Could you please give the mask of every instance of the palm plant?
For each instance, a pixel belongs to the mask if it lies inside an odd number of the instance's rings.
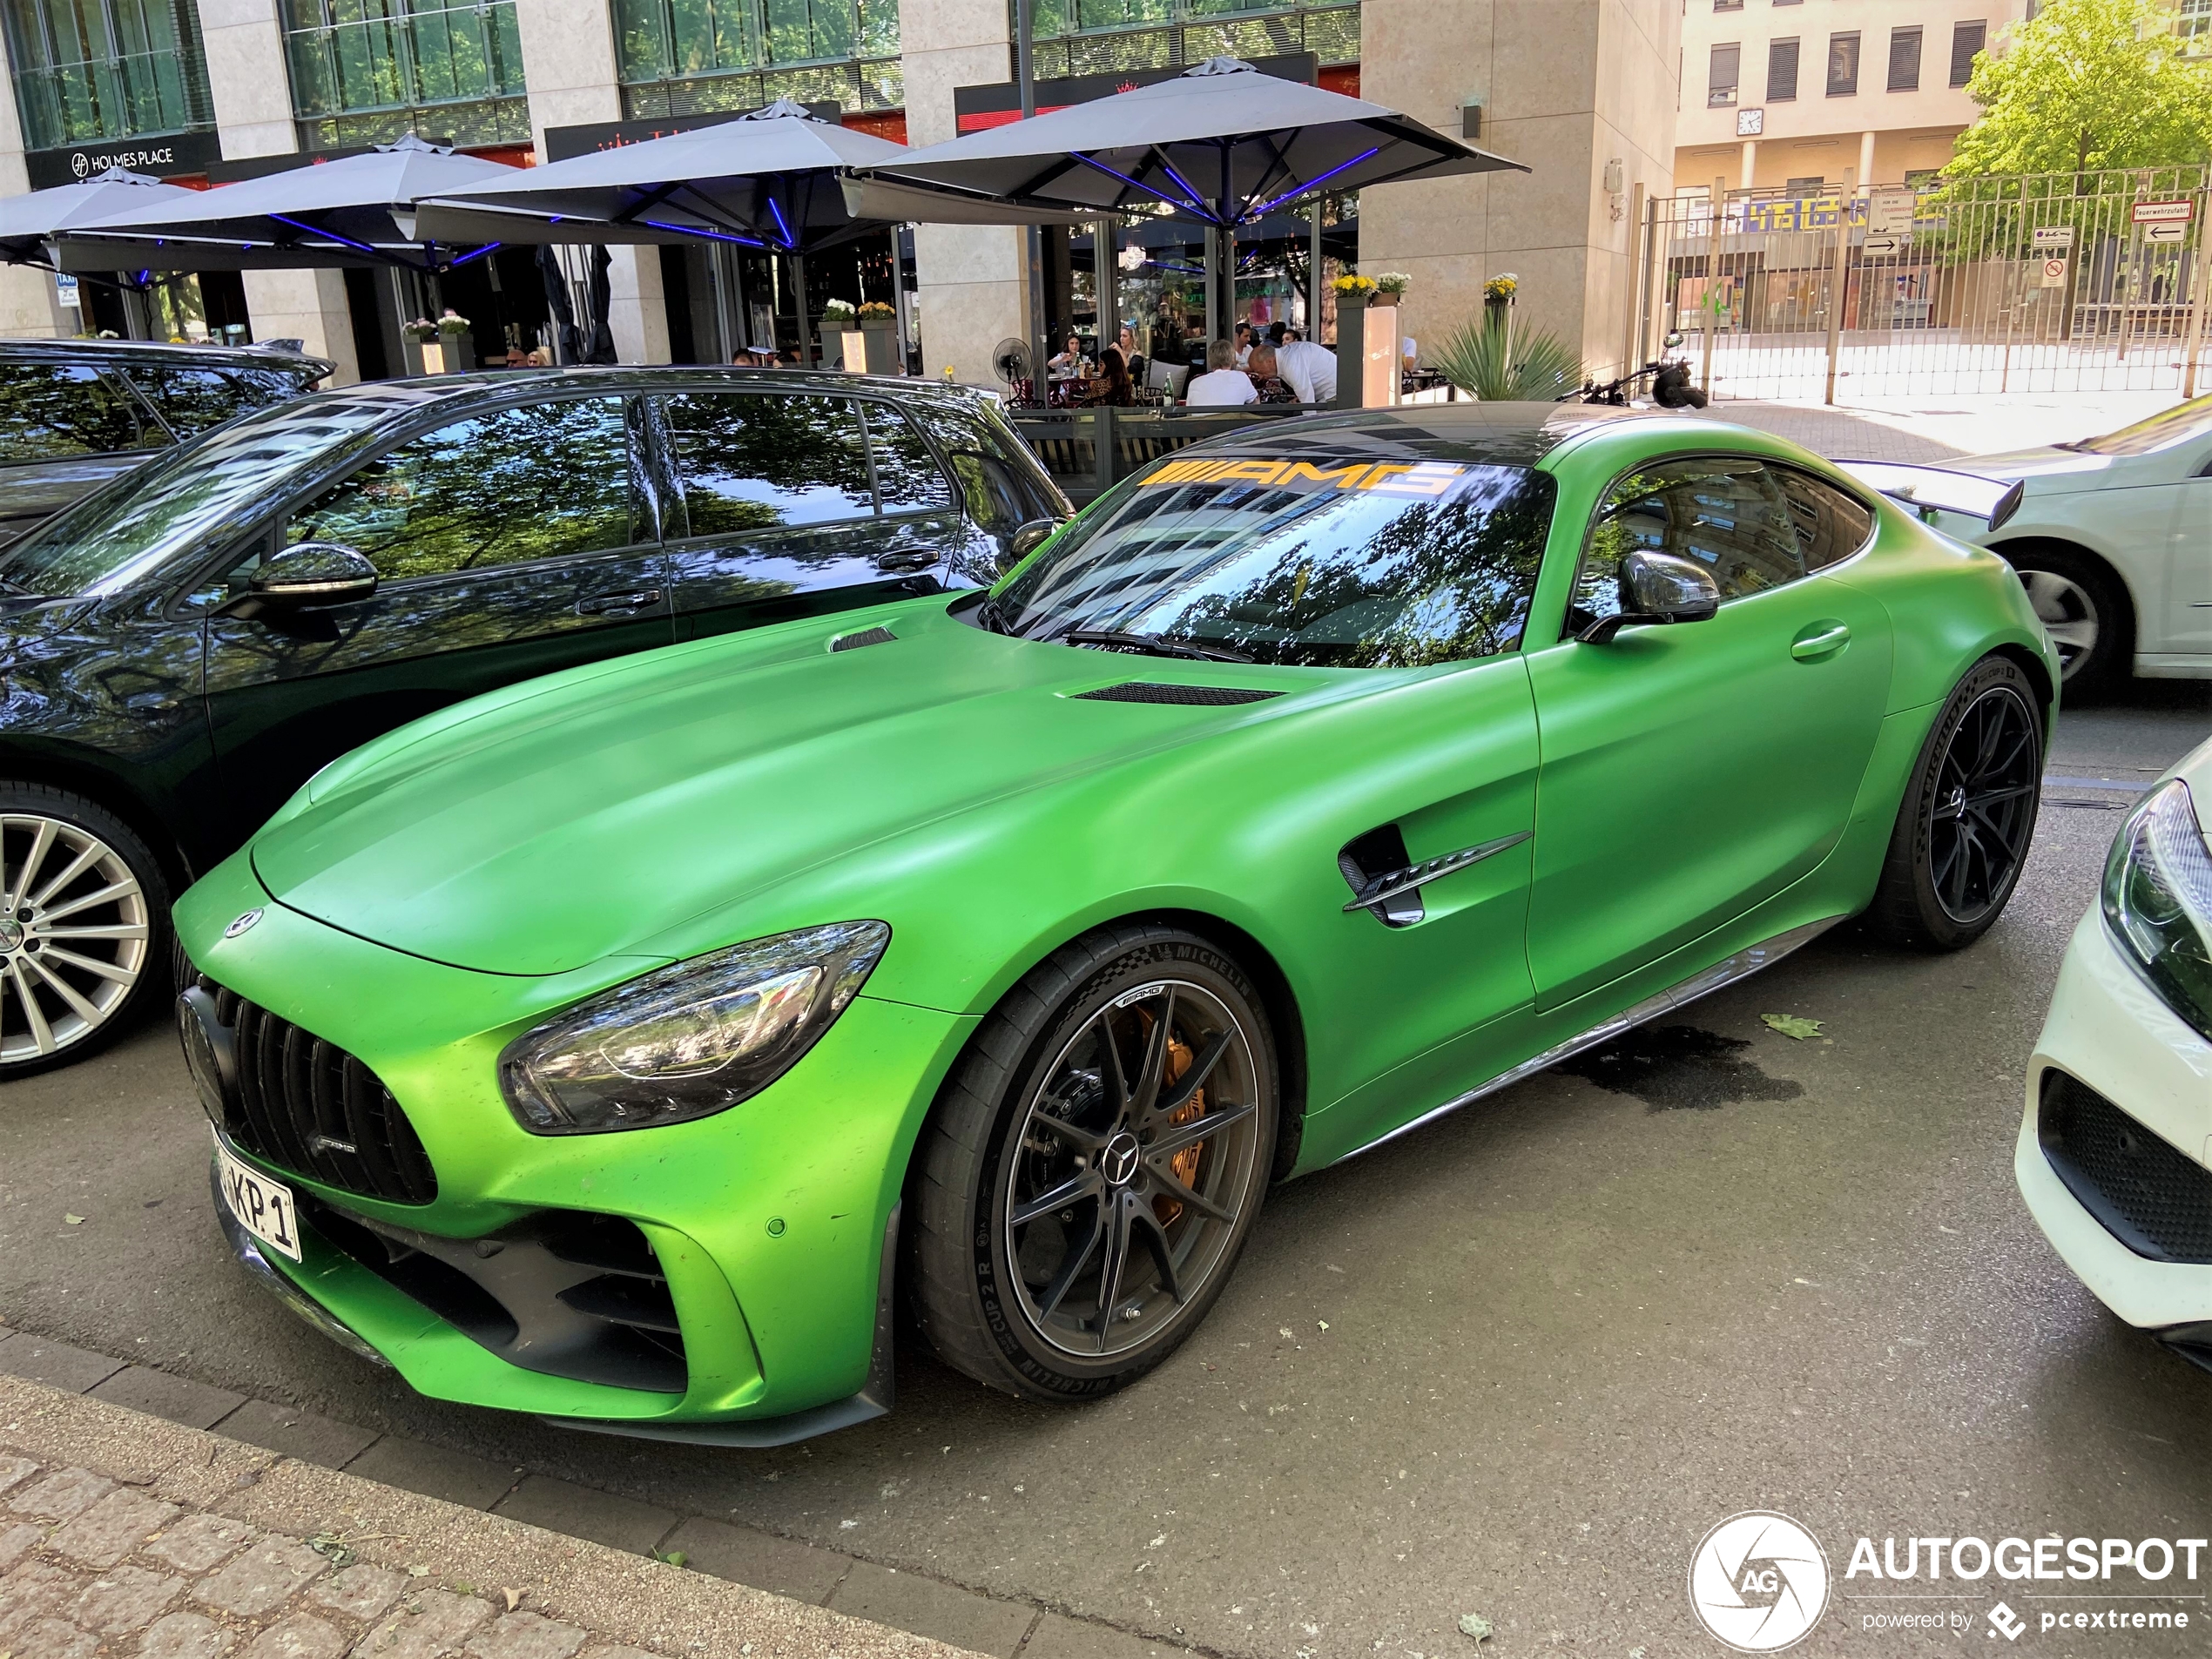
[[[1454,385],[1481,401],[1554,401],[1581,388],[1585,372],[1578,354],[1556,334],[1510,326],[1504,307],[1486,307],[1487,314],[1455,329],[1429,359]]]

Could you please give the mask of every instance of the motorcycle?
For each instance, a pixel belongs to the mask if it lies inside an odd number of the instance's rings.
[[[1704,408],[1709,401],[1706,393],[1693,383],[1689,362],[1684,358],[1657,359],[1617,379],[1602,384],[1589,380],[1581,389],[1560,400],[1615,407],[1648,407],[1632,401],[1637,382],[1650,378],[1650,401],[1663,408]],[[1670,351],[1681,346],[1683,337],[1678,331],[1666,335],[1662,348]]]

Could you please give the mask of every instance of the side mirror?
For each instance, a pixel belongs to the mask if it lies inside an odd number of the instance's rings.
[[[1005,569],[1010,570],[1061,529],[1061,521],[1040,519],[1028,522],[1020,526],[1011,537],[1003,563]]]
[[[284,549],[266,559],[249,580],[246,592],[221,608],[219,613],[246,618],[273,610],[295,610],[345,604],[368,598],[377,591],[378,575],[370,560],[355,550],[335,543],[307,542]]]
[[[1622,626],[1634,624],[1668,624],[1708,621],[1716,615],[1720,601],[1717,586],[1708,570],[1694,562],[1669,555],[1635,551],[1622,558],[1618,578],[1620,613],[1596,620],[1575,637],[1581,643],[1608,644]]]
[[[1663,337],[1662,347],[1666,349],[1672,349],[1679,347],[1683,343],[1684,336],[1680,331],[1671,331]]]

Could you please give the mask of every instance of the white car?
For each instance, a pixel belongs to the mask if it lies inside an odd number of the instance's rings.
[[[2020,570],[2034,607],[2060,651],[2066,687],[2074,691],[2134,675],[2154,678],[2212,678],[2212,396],[2206,395],[2107,435],[2067,444],[1944,462],[1944,469],[2025,485],[2020,508],[1997,531],[1970,525],[1944,529],[1994,550]]]
[[[2034,1217],[2067,1265],[2121,1319],[2156,1334],[2191,1360],[2212,1370],[2212,849],[2203,822],[2212,809],[2212,742],[2196,749],[2132,811],[2113,845],[2099,897],[2074,933],[2027,1074],[2026,1110],[2014,1155],[2016,1181]]]

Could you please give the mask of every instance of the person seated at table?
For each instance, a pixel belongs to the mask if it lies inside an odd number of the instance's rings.
[[[1065,349],[1048,361],[1048,368],[1055,377],[1067,378],[1081,373],[1084,360],[1077,337],[1071,334],[1067,337]]]
[[[1189,407],[1237,407],[1258,402],[1259,397],[1250,375],[1237,368],[1237,347],[1233,341],[1218,338],[1208,346],[1206,358],[1208,372],[1190,379],[1184,401]]]
[[[1239,368],[1246,368],[1255,338],[1254,330],[1249,322],[1240,322],[1235,327],[1235,366]]]
[[[1264,404],[1295,403],[1299,401],[1298,394],[1278,375],[1276,352],[1264,342],[1255,346],[1250,354],[1246,372],[1255,391],[1257,401]]]
[[[1136,350],[1132,330],[1129,325],[1124,324],[1120,328],[1116,343],[1132,380],[1141,383],[1143,378],[1146,361],[1143,355]]]
[[[1089,382],[1088,401],[1090,404],[1130,407],[1136,403],[1135,385],[1123,349],[1116,344],[1106,347],[1102,355],[1099,375]]]
[[[1277,352],[1278,374],[1291,388],[1298,402],[1308,404],[1331,404],[1337,396],[1337,361],[1335,353],[1306,340],[1292,330],[1291,337]]]

